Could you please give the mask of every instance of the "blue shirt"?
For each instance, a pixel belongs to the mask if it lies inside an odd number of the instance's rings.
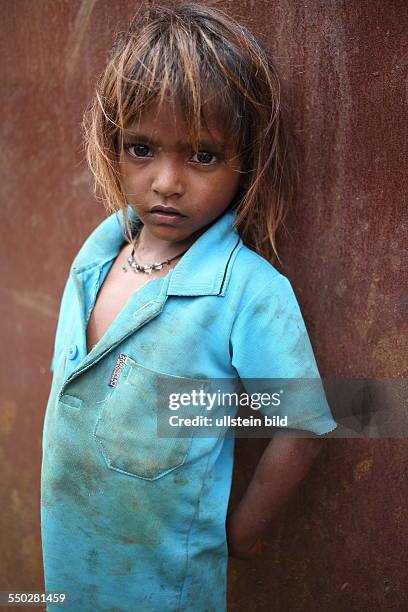
[[[67,593],[66,611],[116,610],[144,612],[174,611],[221,612],[226,609],[227,548],[225,522],[232,478],[234,438],[196,435],[167,438],[157,436],[157,412],[167,384],[204,386],[209,379],[263,379],[263,391],[271,378],[320,379],[311,344],[290,282],[264,259],[245,246],[233,226],[234,214],[227,211],[202,233],[167,276],[154,279],[133,293],[98,343],[86,355],[86,327],[96,299],[97,293],[125,241],[122,214],[117,212],[103,221],[89,236],[75,258],[63,293],[52,361],[53,378],[44,421],[41,484],[41,523],[46,591]],[[307,392],[300,387],[291,391],[290,400],[281,410],[288,418],[287,426],[323,434],[336,427],[321,386]],[[130,218],[137,217],[129,206]]]

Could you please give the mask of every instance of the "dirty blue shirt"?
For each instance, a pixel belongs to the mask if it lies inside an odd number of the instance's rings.
[[[86,327],[99,289],[125,241],[122,212],[109,216],[89,236],[73,261],[61,302],[52,363],[53,378],[44,420],[41,480],[41,524],[46,592],[67,592],[67,601],[61,609],[72,611],[205,612],[226,610],[227,546],[225,524],[232,477],[234,438],[221,435],[206,438],[198,436],[165,438],[157,436],[157,414],[160,391],[167,383],[201,385],[211,379],[225,379],[320,378],[305,324],[289,280],[264,259],[245,246],[233,226],[234,213],[229,211],[217,219],[193,244],[166,277],[153,279],[134,292],[98,343],[86,354]],[[323,391],[308,398],[304,391],[294,392],[284,410],[288,418],[287,426],[324,435],[336,427]],[[129,207],[130,218],[137,219],[135,212]]]

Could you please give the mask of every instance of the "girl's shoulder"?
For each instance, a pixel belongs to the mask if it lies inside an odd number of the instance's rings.
[[[248,247],[240,241],[240,246],[232,263],[230,273],[227,292],[234,298],[234,302],[239,297],[242,306],[245,302],[260,299],[271,298],[280,294],[288,293],[293,294],[293,290],[289,279],[283,274],[272,264],[253,250]]]
[[[241,268],[241,273],[250,278],[257,278],[258,280],[268,282],[280,276],[281,274],[276,267],[252,249],[245,245],[241,239],[240,243],[240,247],[237,254],[235,262],[235,266]]]
[[[123,226],[123,222],[120,215],[113,213],[98,223],[84,240],[73,261],[71,268],[80,269],[93,266],[114,256],[118,251],[124,241]]]

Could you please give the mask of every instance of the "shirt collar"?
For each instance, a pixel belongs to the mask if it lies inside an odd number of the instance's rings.
[[[225,291],[229,265],[233,255],[241,241],[237,231],[233,226],[235,215],[232,211],[227,211],[214,221],[210,227],[200,235],[171,271],[171,275],[167,288],[167,295],[193,296],[198,295],[223,295]],[[122,211],[118,211],[107,218],[93,231],[80,250],[73,263],[72,270],[78,274],[95,266],[99,266],[116,257],[125,240],[123,215]],[[135,220],[139,217],[129,205],[128,212],[130,220]]]

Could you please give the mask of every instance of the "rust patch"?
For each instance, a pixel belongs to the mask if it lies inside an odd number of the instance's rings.
[[[370,472],[373,464],[373,458],[366,458],[358,463],[355,467],[353,473],[354,479],[358,481],[363,479],[363,478],[367,477]]]
[[[17,412],[17,405],[15,401],[10,399],[3,399],[0,403],[0,435],[8,436],[12,432],[14,424],[16,420]]]

